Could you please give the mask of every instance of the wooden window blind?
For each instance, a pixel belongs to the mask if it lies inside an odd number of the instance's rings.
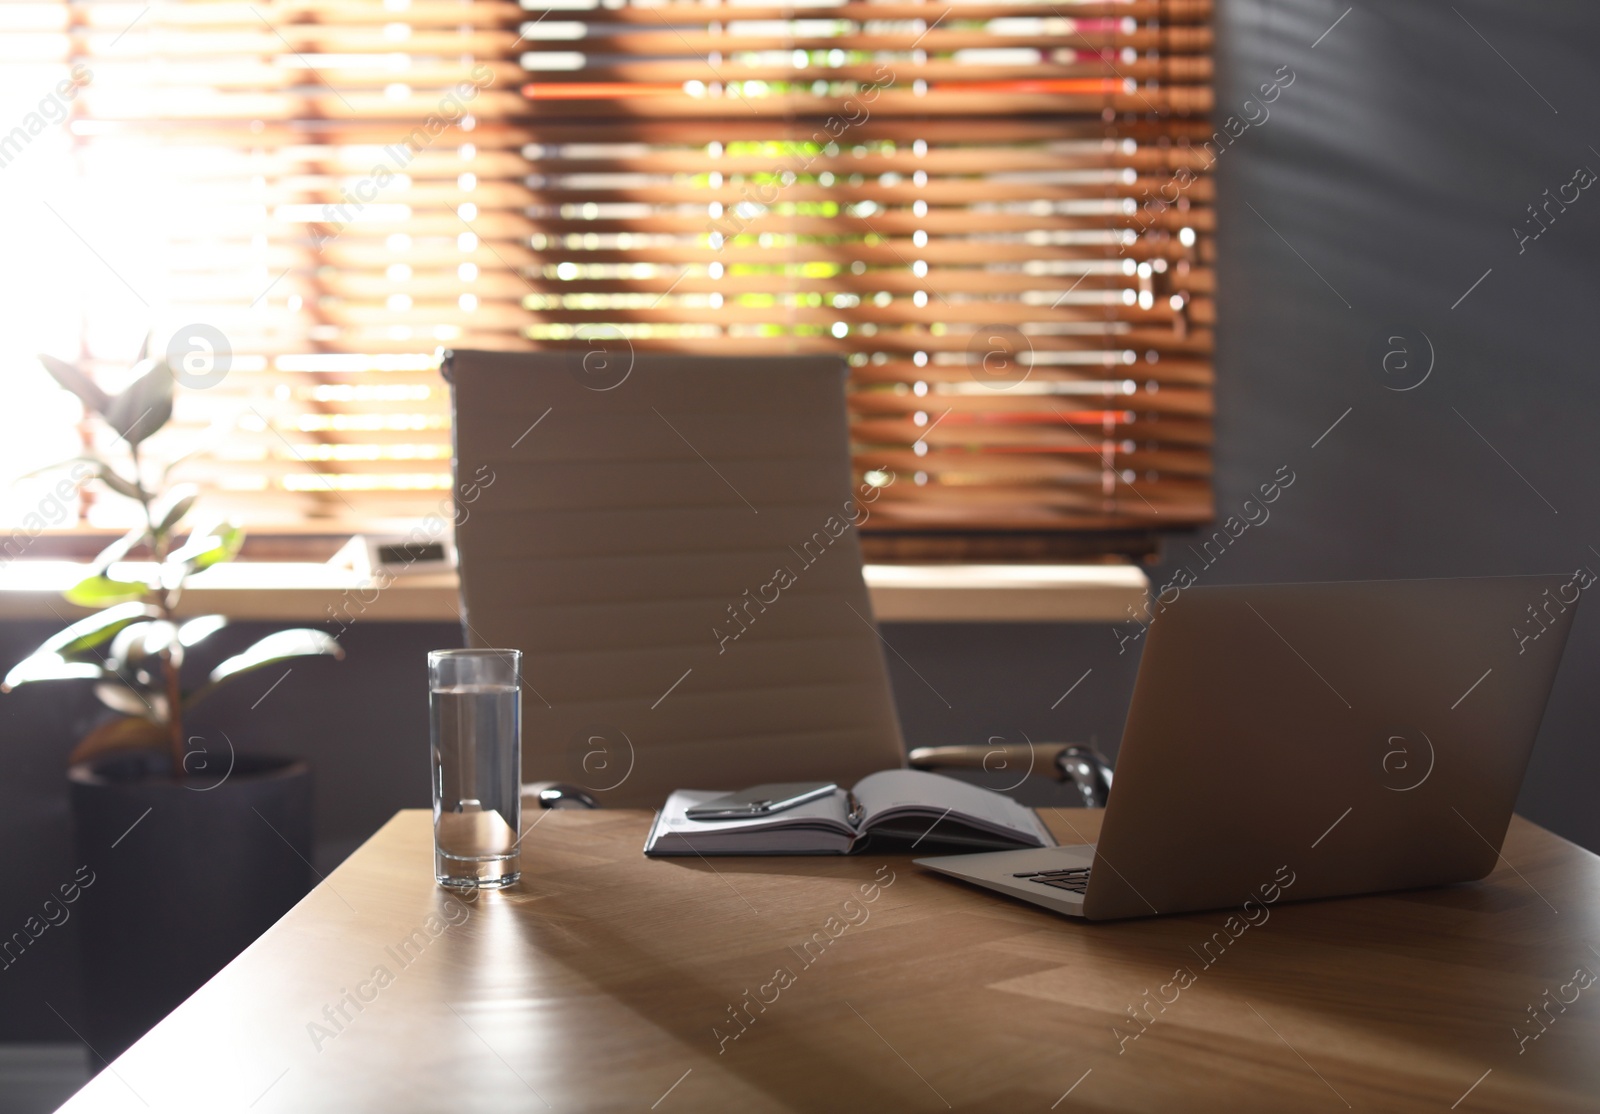
[[[70,108],[74,170],[106,209],[96,221],[64,205],[60,214],[124,281],[123,316],[221,330],[232,350],[231,371],[212,388],[182,392],[173,450],[200,447],[180,468],[217,488],[248,522],[355,528],[426,515],[448,487],[448,398],[433,366],[437,346],[841,353],[852,363],[852,425],[858,471],[889,483],[874,518],[879,550],[909,557],[1133,546],[1144,533],[1210,518],[1212,288],[1209,3],[1205,0],[1045,3],[808,2],[783,6],[686,0],[529,0],[531,11],[505,0],[198,0],[192,3],[6,4],[3,56],[93,74]],[[121,355],[86,340],[91,358]]]
[[[641,3],[571,0],[525,27],[530,217],[536,254],[529,334],[538,344],[629,343],[636,349],[746,352],[841,351],[852,363],[852,426],[858,472],[893,476],[875,513],[876,550],[906,557],[1061,551],[1056,542],[1128,545],[1128,534],[1210,518],[1212,216],[1206,117],[1211,105],[1209,3],[1186,0],[1079,3],[814,1],[786,6],[681,0]]]

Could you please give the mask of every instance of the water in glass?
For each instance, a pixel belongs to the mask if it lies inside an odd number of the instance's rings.
[[[516,882],[520,816],[520,713],[518,685],[512,684],[459,684],[436,688],[431,692],[431,733],[437,881],[446,886],[498,887]]]

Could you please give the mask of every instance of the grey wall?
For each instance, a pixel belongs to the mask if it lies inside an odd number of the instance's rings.
[[[1313,50],[1311,45],[1349,6],[1342,2],[1221,3],[1217,116],[1236,111],[1280,65],[1288,64],[1298,78],[1219,161],[1218,510],[1227,514],[1283,463],[1299,476],[1268,522],[1247,532],[1206,576],[1211,582],[1518,573],[1600,568],[1600,453],[1595,345],[1600,276],[1600,188],[1585,189],[1539,238],[1520,247],[1511,229],[1581,166],[1600,172],[1599,9],[1585,3],[1391,3],[1356,6]],[[1600,759],[1593,742],[1600,715],[1600,606],[1582,603],[1518,807],[1525,815],[1592,849],[1600,849]],[[1425,357],[1429,338],[1437,358],[1431,375],[1416,389],[1381,368],[1386,336],[1401,334]]]
[[[1576,2],[1538,5],[1393,3],[1355,8],[1313,49],[1346,4],[1222,2],[1219,15],[1219,120],[1286,64],[1297,78],[1220,160],[1217,505],[1226,514],[1285,463],[1297,476],[1267,522],[1246,532],[1203,576],[1204,583],[1497,573],[1600,567],[1595,419],[1600,392],[1590,358],[1600,255],[1600,193],[1587,191],[1520,255],[1510,227],[1581,164],[1598,170],[1600,12]],[[316,764],[319,867],[327,869],[399,807],[426,805],[425,650],[458,643],[445,624],[359,624],[347,634],[348,661],[305,663],[253,710],[275,674],[243,686],[213,713],[243,744],[307,756]],[[1107,626],[889,625],[889,665],[909,743],[1090,739],[1114,754],[1136,665]],[[0,698],[0,933],[10,933],[73,867],[61,766],[93,708],[83,697],[41,688]],[[1525,815],[1593,849],[1600,849],[1600,761],[1591,742],[1600,706],[1600,616],[1581,608],[1519,807]],[[70,921],[0,975],[0,1040],[71,1040],[44,1002],[73,1017],[77,1003],[75,942]],[[1431,376],[1411,392],[1386,389],[1383,338],[1401,333],[1437,356]],[[51,630],[33,623],[0,627],[0,666],[7,666]],[[1192,558],[1175,542],[1156,580]],[[241,643],[260,628],[227,633]]]

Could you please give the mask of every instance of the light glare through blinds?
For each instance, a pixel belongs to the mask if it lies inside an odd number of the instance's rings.
[[[74,278],[48,291],[69,304],[70,328],[58,327],[36,347],[98,368],[111,388],[149,327],[159,348],[198,360],[220,353],[227,374],[179,390],[174,424],[150,443],[152,457],[183,460],[173,475],[211,488],[215,509],[233,513],[249,526],[337,530],[412,523],[449,491],[449,405],[433,354],[439,345],[518,345],[523,311],[503,281],[515,272],[493,238],[526,243],[521,227],[502,218],[478,219],[476,207],[493,205],[521,178],[520,158],[503,151],[504,125],[522,102],[511,57],[522,12],[515,4],[461,0],[202,0],[186,2],[0,5],[0,60],[51,70],[80,64],[88,78],[70,106],[65,143],[51,153],[58,187],[16,200],[14,220],[38,224],[51,257],[69,260]],[[118,500],[90,510],[91,522],[126,511]]]

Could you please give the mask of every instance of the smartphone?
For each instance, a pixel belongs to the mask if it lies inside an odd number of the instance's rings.
[[[758,785],[693,806],[685,811],[690,820],[704,821],[761,818],[833,794],[838,788],[835,783],[803,782]]]

